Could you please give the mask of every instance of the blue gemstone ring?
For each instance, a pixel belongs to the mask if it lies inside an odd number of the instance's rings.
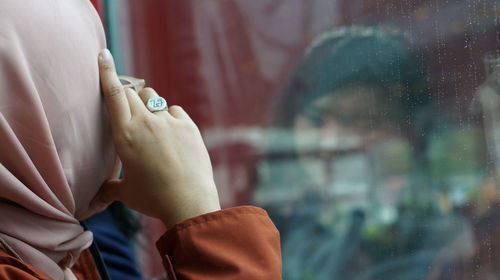
[[[146,105],[148,109],[152,112],[162,111],[163,110],[167,109],[167,101],[162,97],[149,98]]]

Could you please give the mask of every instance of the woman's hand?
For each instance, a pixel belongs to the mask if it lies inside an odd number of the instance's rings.
[[[117,75],[113,59],[108,50],[103,50],[99,56],[100,76],[105,103],[111,120],[113,139],[117,152],[123,164],[124,176],[122,180],[112,179],[104,184],[90,207],[101,209],[116,199],[121,201],[130,208],[147,215],[161,219],[168,227],[188,218],[211,212],[221,210],[209,156],[198,128],[185,111],[180,106],[171,106],[168,110],[151,113],[145,105],[149,98],[159,96],[152,88],[145,88],[138,93],[122,86]]]

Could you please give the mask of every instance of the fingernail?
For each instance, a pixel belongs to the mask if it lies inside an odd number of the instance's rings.
[[[107,61],[112,59],[112,56],[109,50],[108,49],[105,49],[101,50],[101,51],[99,55],[99,60],[103,61]]]

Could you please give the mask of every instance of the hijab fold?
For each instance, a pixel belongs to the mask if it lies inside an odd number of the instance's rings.
[[[82,251],[89,247],[92,242],[92,234],[81,227],[78,220],[86,213],[90,202],[110,173],[115,155],[112,145],[110,131],[100,93],[97,57],[100,50],[106,47],[104,32],[98,15],[88,0],[0,0],[0,248],[13,253],[26,262],[40,269],[56,280],[76,279],[70,269]]]

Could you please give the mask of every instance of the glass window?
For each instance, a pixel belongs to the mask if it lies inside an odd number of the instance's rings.
[[[251,202],[265,208],[281,232],[283,256],[283,278],[294,280],[350,279],[359,280],[388,279],[500,279],[500,174],[500,4],[493,0],[440,0],[426,1],[368,0],[336,0],[188,1],[164,0],[130,1],[120,2],[119,15],[124,67],[128,74],[143,78],[171,103],[184,106],[199,125],[212,157],[216,178],[224,207]]]

